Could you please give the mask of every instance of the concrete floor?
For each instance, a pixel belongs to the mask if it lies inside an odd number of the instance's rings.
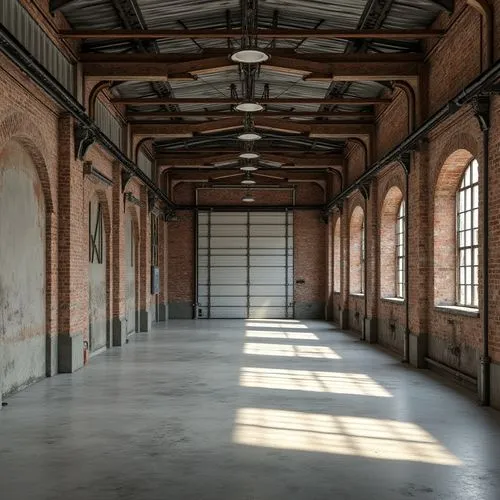
[[[424,371],[410,369],[391,356],[321,322],[202,321],[172,321],[147,335],[137,335],[126,348],[110,350],[91,360],[90,366],[71,376],[63,375],[45,380],[10,398],[0,414],[0,498],[7,500],[97,500],[120,499],[149,500],[286,500],[416,499],[491,500],[500,498],[500,413],[475,406],[473,396]]]

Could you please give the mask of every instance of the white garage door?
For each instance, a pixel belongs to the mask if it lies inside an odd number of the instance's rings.
[[[288,212],[198,212],[198,264],[197,268],[198,298],[198,318],[258,318],[277,319],[293,317],[293,214]]]

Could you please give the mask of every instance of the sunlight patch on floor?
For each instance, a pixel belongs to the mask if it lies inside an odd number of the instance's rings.
[[[329,347],[325,346],[284,345],[282,344],[255,343],[246,343],[244,347],[244,354],[251,355],[277,356],[290,357],[294,357],[322,359],[342,359],[339,355]]]
[[[289,320],[281,320],[278,322],[270,322],[269,320],[265,320],[265,322],[258,322],[258,320],[246,320],[246,327],[259,328],[269,328],[292,329],[309,329],[306,325],[299,323],[288,323]]]
[[[363,374],[319,371],[261,368],[255,367],[242,367],[240,375],[240,386],[245,387],[287,390],[306,391],[381,397],[393,397],[390,393],[369,376]]]
[[[233,435],[233,442],[242,445],[354,456],[386,460],[400,460],[452,466],[461,466],[462,462],[426,431],[414,423],[344,416],[338,416],[279,410],[251,408],[240,408],[237,413]]]
[[[285,331],[276,331],[268,330],[270,331],[254,330],[246,330],[245,335],[250,338],[268,338],[279,339],[302,340],[320,340],[314,333],[310,332],[299,331],[295,332]]]

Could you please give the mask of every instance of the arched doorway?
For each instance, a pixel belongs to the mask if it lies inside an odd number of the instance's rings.
[[[9,140],[0,152],[0,374],[1,392],[5,395],[16,391],[45,376],[46,372],[46,208],[42,188],[32,156],[21,144],[14,140]]]
[[[125,221],[125,278],[126,282],[125,293],[125,301],[126,333],[129,335],[138,331],[137,302],[137,283],[138,261],[138,247],[137,242],[138,230],[136,222],[131,212],[128,212]]]
[[[106,277],[107,255],[107,244],[105,235],[104,218],[104,205],[95,194],[89,202],[88,212],[89,222],[89,340],[89,349],[91,353],[99,350],[107,346],[107,282]]]

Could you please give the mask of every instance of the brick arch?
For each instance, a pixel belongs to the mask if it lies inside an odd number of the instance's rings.
[[[361,278],[362,273],[361,250],[363,221],[365,223],[365,212],[360,204],[356,204],[351,211],[349,219],[349,288],[351,293],[358,293],[362,291],[363,284]]]
[[[14,140],[23,146],[32,158],[41,184],[47,214],[54,213],[54,207],[50,180],[45,159],[46,153],[46,146],[41,133],[37,125],[26,114],[17,112],[9,115],[0,123],[0,152],[10,140]]]
[[[382,297],[394,297],[396,294],[396,269],[395,262],[396,234],[396,225],[397,217],[401,204],[404,200],[403,190],[397,184],[387,185],[380,212],[380,293]]]
[[[393,187],[397,187],[406,199],[405,176],[402,164],[399,162],[394,162],[389,168],[386,174],[380,178],[379,183],[380,188],[379,195],[381,200],[385,200],[386,196]]]
[[[451,305],[456,303],[456,194],[462,176],[470,162],[475,156],[473,152],[467,149],[459,148],[446,157],[440,169],[434,191],[433,220],[433,250],[434,272],[434,304],[439,305]]]
[[[443,176],[449,177],[454,161],[456,165],[460,165],[464,162],[464,158],[469,154],[469,160],[474,156],[481,164],[482,158],[482,147],[480,141],[471,134],[467,133],[458,133],[450,138],[444,145],[440,147],[440,153],[437,157],[435,173],[433,188],[435,191],[442,183]],[[462,151],[462,158],[457,154]]]

